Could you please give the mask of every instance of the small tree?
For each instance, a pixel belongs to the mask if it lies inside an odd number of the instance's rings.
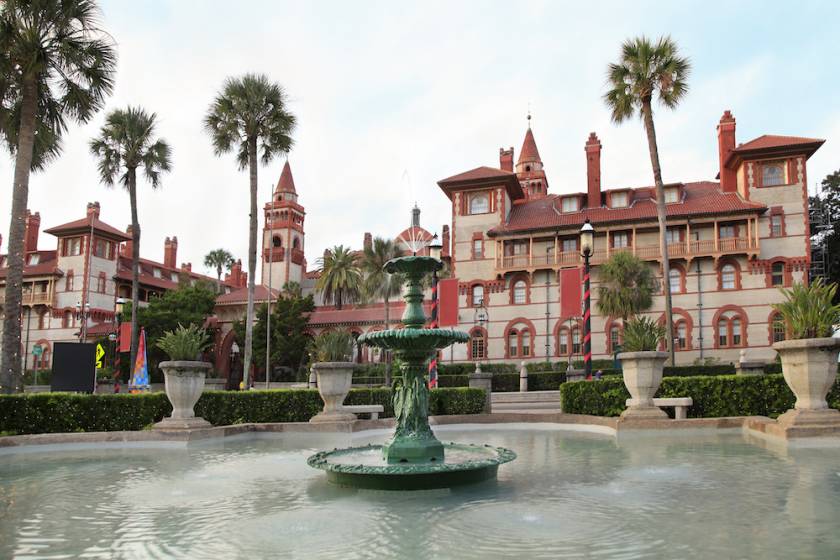
[[[318,260],[321,273],[316,283],[316,290],[321,293],[325,303],[335,303],[336,308],[340,310],[344,303],[350,303],[359,300],[363,292],[363,279],[358,257],[353,251],[342,245],[334,247]]]
[[[601,265],[598,269],[599,282],[597,308],[600,314],[605,316],[620,317],[625,324],[628,318],[650,309],[653,295],[658,289],[658,283],[649,265],[645,262],[631,253],[623,251],[612,255],[608,261]]]
[[[231,253],[222,248],[211,250],[204,258],[204,263],[208,268],[215,269],[217,276],[217,281],[221,284],[221,277],[224,270],[228,270],[229,271],[235,261]]]

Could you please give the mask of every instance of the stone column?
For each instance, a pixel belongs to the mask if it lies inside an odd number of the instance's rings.
[[[522,361],[520,370],[519,375],[519,388],[520,392],[528,392],[528,372],[525,361]]]
[[[746,357],[746,350],[741,350],[739,358],[739,362],[735,366],[737,375],[764,375],[764,368],[765,364],[763,361],[749,360]]]
[[[488,414],[491,413],[492,373],[485,373],[481,371],[480,363],[476,363],[476,368],[474,372],[469,375],[469,387],[483,389],[485,390],[485,405],[484,412]]]

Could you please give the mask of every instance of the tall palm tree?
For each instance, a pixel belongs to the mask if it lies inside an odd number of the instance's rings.
[[[231,253],[222,248],[218,248],[209,252],[205,257],[204,261],[204,265],[210,268],[215,268],[217,273],[217,279],[219,284],[221,284],[221,277],[222,273],[225,269],[229,270],[235,261]]]
[[[205,128],[212,140],[215,154],[219,155],[235,151],[239,170],[249,169],[250,192],[249,248],[248,261],[248,289],[244,351],[244,386],[248,388],[248,376],[251,363],[254,314],[254,294],[257,251],[257,202],[258,168],[260,162],[265,165],[278,155],[287,154],[293,145],[291,135],[296,123],[296,117],[286,109],[286,96],[281,86],[270,81],[267,76],[260,74],[246,74],[242,77],[226,79],[220,92],[212,103],[204,120]]]
[[[15,157],[8,253],[2,353],[0,361],[0,391],[7,393],[22,389],[20,346],[20,325],[24,252],[25,213],[27,208],[30,171],[41,169],[60,152],[60,138],[66,130],[68,118],[84,124],[101,108],[105,97],[112,91],[117,56],[112,43],[99,26],[99,10],[94,0],[43,0],[36,2],[21,0],[6,0],[0,8],[0,129],[10,151]]]
[[[629,252],[622,251],[611,256],[611,258],[599,267],[599,281],[597,306],[600,313],[605,316],[620,317],[626,324],[627,318],[649,309],[652,304],[652,297],[658,288],[658,284],[651,268],[646,262]]]
[[[369,246],[365,247],[363,252],[361,266],[364,273],[363,292],[367,299],[382,299],[384,306],[384,329],[388,329],[390,325],[390,297],[399,296],[404,279],[401,274],[391,274],[385,271],[385,264],[390,260],[402,256],[402,251],[393,240],[376,237]],[[385,370],[385,383],[387,387],[391,387],[391,363],[388,359]]]
[[[363,279],[358,256],[348,248],[340,245],[326,252],[324,256],[318,259],[320,274],[315,287],[317,291],[321,293],[325,303],[335,303],[336,309],[341,309],[344,303],[351,303],[360,299],[363,292]]]
[[[666,108],[674,109],[688,92],[687,80],[691,69],[689,58],[679,56],[677,44],[668,36],[661,37],[655,43],[646,37],[642,36],[628,40],[623,43],[619,62],[608,66],[608,81],[611,89],[604,95],[604,101],[612,113],[612,121],[621,123],[638,113],[643,121],[646,132],[656,191],[656,198],[662,265],[667,335],[667,345],[672,366],[674,362],[672,308],[670,286],[670,266],[667,249],[666,234],[666,212],[663,182],[652,110],[654,96]]]
[[[108,114],[98,137],[91,140],[90,145],[91,153],[98,158],[98,169],[101,181],[108,186],[113,186],[116,180],[128,191],[131,211],[132,233],[132,281],[131,300],[134,307],[131,316],[131,332],[130,363],[132,368],[135,362],[139,338],[137,303],[139,299],[139,257],[141,233],[137,209],[137,168],[141,166],[146,179],[150,182],[153,189],[159,187],[161,173],[171,170],[171,150],[165,140],[155,137],[156,113],[147,113],[143,108],[130,106],[125,109],[115,109]]]

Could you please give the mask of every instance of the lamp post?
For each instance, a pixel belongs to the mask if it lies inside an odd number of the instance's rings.
[[[229,375],[229,380],[232,373],[233,375],[233,370],[234,364],[240,351],[239,347],[235,340],[234,341],[231,346],[230,370]]]
[[[79,333],[79,343],[83,343],[86,337],[86,326],[88,318],[90,311],[90,304],[86,302],[83,306],[80,301],[77,301],[75,308],[76,308],[76,319],[81,321],[81,325]]]
[[[430,328],[438,328],[438,276],[436,268],[432,276],[431,309]],[[437,360],[437,350],[429,362],[429,388],[436,388],[438,383]],[[442,251],[442,245],[439,240],[437,233],[435,233],[429,246],[429,255],[440,262]]]
[[[551,269],[546,269],[546,280],[545,284],[546,292],[545,323],[546,328],[545,343],[545,349],[546,363],[550,362],[550,285]],[[550,254],[554,251],[553,245],[546,248],[547,263],[551,262]]]
[[[487,309],[484,304],[484,300],[483,297],[474,313],[474,326],[479,327],[482,331],[486,332],[484,325],[487,324],[489,328],[489,314]],[[477,371],[480,371],[480,366],[479,361],[481,360],[481,356],[487,357],[489,354],[488,340],[485,340],[483,351],[476,360]],[[489,340],[489,334],[487,338]],[[470,348],[471,353],[472,348]]]
[[[583,279],[584,303],[583,315],[584,323],[584,370],[585,378],[591,378],[591,331],[590,308],[590,256],[593,254],[595,230],[587,218],[580,231],[580,242],[581,254],[584,260],[584,275]]]
[[[125,299],[118,297],[115,302],[116,335],[115,344],[115,348],[114,367],[115,371],[114,375],[116,392],[118,392],[118,381],[121,376],[121,354],[120,350],[121,344],[121,324],[125,303]]]

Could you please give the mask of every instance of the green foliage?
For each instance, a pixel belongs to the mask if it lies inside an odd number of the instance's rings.
[[[85,432],[94,431],[139,431],[171,414],[171,407],[164,392],[144,394],[87,395],[66,393],[49,393],[6,395],[0,396],[0,433],[20,434]],[[306,422],[323,408],[323,403],[317,390],[296,390],[246,391],[242,392],[210,391],[203,393],[195,407],[195,413],[215,425],[227,425],[249,422]],[[443,388],[430,391],[430,415],[455,414],[477,414],[482,412],[485,398],[484,391],[478,389],[460,388],[448,389]],[[351,390],[345,404],[382,404],[385,408],[384,417],[393,416],[390,390],[383,388]]]
[[[831,257],[824,263],[826,267],[825,273],[829,282],[840,284],[840,260],[835,256],[840,255],[840,169],[827,175],[821,182],[821,188],[818,196],[809,197],[809,206],[814,213],[810,222],[811,243],[813,248],[822,248]],[[835,295],[835,303],[840,303],[840,289]],[[823,219],[814,219],[819,217]]]
[[[221,275],[225,269],[230,270],[235,261],[232,254],[228,251],[222,248],[218,248],[210,251],[204,258],[204,265],[216,271],[217,275],[217,280],[221,281]]]
[[[334,303],[336,308],[340,310],[344,303],[351,303],[360,299],[363,292],[363,279],[357,254],[348,247],[338,245],[327,251],[323,257],[319,258],[317,262],[320,272],[315,288],[322,296],[325,303]]]
[[[623,352],[655,351],[664,339],[666,335],[664,326],[657,324],[655,321],[648,317],[635,316],[626,322],[624,328],[624,337]]]
[[[757,415],[775,417],[793,407],[795,398],[780,374],[759,376],[718,376],[672,377],[664,378],[656,397],[692,397],[693,405],[688,412],[688,417],[716,417]],[[617,416],[625,409],[625,402],[630,396],[620,378],[587,382],[565,383],[560,389],[562,408],[565,413]],[[840,385],[836,381],[827,398],[830,407],[840,407]]]
[[[778,304],[773,304],[773,308],[780,313],[791,331],[792,339],[803,339],[829,337],[833,335],[835,326],[840,325],[840,304],[833,303],[837,292],[838,285],[833,283],[825,284],[821,278],[816,278],[807,286],[801,283],[796,283],[791,289],[779,288],[786,300]]]
[[[184,326],[179,325],[177,329],[173,331],[167,331],[157,342],[157,346],[161,349],[169,356],[170,360],[196,360],[200,359],[200,354],[211,344],[208,336],[205,330],[195,325]]]
[[[351,360],[355,341],[350,333],[343,331],[330,331],[322,333],[315,338],[313,343],[314,355],[315,362],[346,362]]]
[[[653,295],[658,289],[658,283],[649,264],[628,251],[621,251],[612,255],[609,260],[598,268],[599,285],[597,306],[599,313],[605,316],[619,317],[625,320],[651,308]]]
[[[364,299],[375,301],[381,299],[387,304],[392,297],[399,296],[404,279],[403,275],[388,273],[385,269],[385,264],[390,260],[402,256],[402,251],[393,240],[377,237],[372,240],[371,245],[364,248],[361,264],[361,268],[364,274],[362,289]]]

